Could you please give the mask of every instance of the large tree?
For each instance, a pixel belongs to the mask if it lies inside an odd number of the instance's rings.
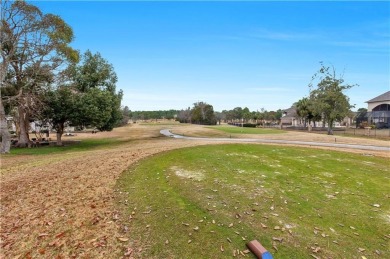
[[[29,4],[24,1],[1,1],[1,28],[0,32],[1,44],[1,99],[0,106],[4,104],[15,106],[17,111],[18,137],[18,144],[26,147],[29,143],[28,131],[34,105],[39,104],[39,95],[55,78],[57,69],[67,61],[74,62],[78,60],[78,52],[69,47],[69,43],[73,40],[73,31],[60,17],[52,14],[43,14],[36,6]],[[1,135],[8,142],[8,136],[2,126]],[[9,152],[9,148],[7,148],[1,152]],[[5,107],[0,107],[0,108],[1,114]],[[2,124],[4,120],[3,115],[1,115]],[[4,143],[4,147],[9,146]]]
[[[196,102],[198,103],[194,103],[194,105],[191,111],[191,122],[195,124],[210,125],[215,125],[217,121],[215,117],[215,112],[214,114],[213,106],[204,102]]]
[[[122,117],[121,107],[122,91],[116,92],[116,85],[117,77],[112,65],[98,53],[92,54],[89,50],[83,55],[80,63],[71,65],[63,74],[65,79],[62,85],[53,90],[46,95],[46,106],[45,113],[48,120],[57,132],[57,145],[62,145],[61,139],[64,128],[66,122],[83,127],[95,127],[101,131],[111,131],[118,123]]]
[[[333,130],[332,130],[334,122],[343,120],[349,113],[352,106],[349,102],[349,97],[342,92],[354,86],[344,82],[343,75],[337,76],[334,67],[327,67],[322,63],[319,71],[312,77],[312,81],[309,86],[311,90],[310,93],[310,100],[313,105],[315,113],[322,114],[322,117],[328,125],[328,135],[333,135]],[[316,80],[317,86],[314,86]]]

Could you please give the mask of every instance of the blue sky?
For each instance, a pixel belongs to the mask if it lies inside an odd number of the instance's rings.
[[[285,109],[303,97],[308,96],[311,77],[320,67],[320,61],[334,66],[338,75],[343,73],[346,83],[359,85],[347,91],[351,104],[356,104],[356,108],[366,107],[366,101],[390,90],[390,2],[364,2],[360,1],[332,2],[301,1],[297,2],[231,1],[173,1],[169,2],[159,1],[140,2],[130,1],[68,1],[40,1],[34,2],[43,12],[60,15],[74,30],[75,39],[71,46],[85,52],[88,48],[93,52],[98,52],[113,65],[118,77],[117,88],[124,91],[123,106],[127,106],[132,110],[151,110],[184,109],[201,100],[212,105],[216,111],[238,107],[248,107],[251,111],[263,108],[267,110]]]

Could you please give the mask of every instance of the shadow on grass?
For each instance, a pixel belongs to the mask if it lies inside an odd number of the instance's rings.
[[[10,156],[15,155],[43,155],[59,153],[79,152],[84,151],[101,148],[112,148],[129,142],[134,140],[126,140],[115,138],[108,138],[104,139],[95,139],[75,140],[65,141],[65,146],[45,146],[30,148],[11,148]]]

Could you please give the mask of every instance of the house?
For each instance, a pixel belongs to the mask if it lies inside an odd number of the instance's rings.
[[[303,118],[299,117],[296,111],[296,108],[297,107],[293,106],[283,111],[283,114],[281,119],[281,123],[283,126],[292,127],[304,127],[305,124]],[[338,121],[334,122],[334,127],[350,127],[352,123],[352,117],[354,116],[346,116],[342,121],[338,122]],[[322,121],[311,121],[309,125],[309,123],[306,124],[311,126],[312,127],[323,127],[328,125]]]
[[[373,124],[378,128],[390,128],[390,91],[388,91],[366,102],[368,104],[367,115],[368,123]]]
[[[295,127],[300,126],[300,120],[296,112],[296,108],[293,106],[289,108],[285,110],[284,109],[281,119],[281,125],[286,126],[293,126]]]

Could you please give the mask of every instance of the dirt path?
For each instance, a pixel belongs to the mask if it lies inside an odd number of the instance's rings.
[[[121,137],[130,141],[114,149],[97,150],[40,156],[1,156],[1,163],[0,207],[1,219],[1,229],[0,258],[117,258],[127,254],[130,258],[135,245],[127,242],[122,228],[119,223],[122,219],[120,213],[115,210],[115,198],[117,194],[115,190],[116,180],[121,173],[132,164],[147,156],[168,150],[208,143],[203,141],[192,141],[168,138],[160,136],[159,132],[164,126],[147,127],[143,126],[130,126],[132,127],[118,129],[110,133],[102,133],[91,135],[79,135],[74,138]],[[186,131],[190,129],[195,131],[199,128],[186,127]],[[126,235],[131,235],[130,229]]]

